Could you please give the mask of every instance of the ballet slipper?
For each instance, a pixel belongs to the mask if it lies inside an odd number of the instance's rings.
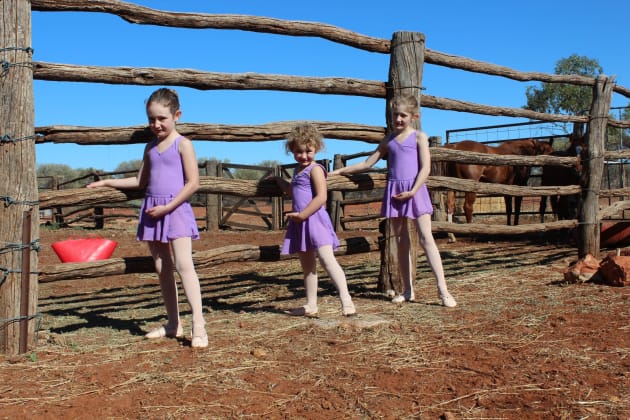
[[[440,294],[439,297],[441,300],[443,306],[451,308],[457,306],[457,301],[456,303],[455,299],[448,293],[444,295]]]
[[[162,326],[151,331],[145,334],[145,338],[149,339],[166,338],[178,338],[183,337],[183,329],[181,325],[178,325],[176,329],[169,328],[166,326]]]
[[[196,333],[195,334],[195,330],[198,329],[193,326],[193,335],[191,341],[191,347],[194,348],[203,348],[208,347],[208,336],[204,326],[200,327],[202,328],[202,334]]]
[[[411,292],[405,292],[405,293],[401,295],[397,295],[392,298],[392,303],[396,303],[411,302],[415,301],[415,296],[413,291]]]
[[[357,314],[355,306],[352,301],[348,304],[342,304],[342,315],[346,317],[351,317],[356,315]]]
[[[301,306],[303,307],[294,308],[289,310],[283,311],[287,314],[291,316],[302,316],[306,317],[317,318],[318,316],[318,309],[312,310],[306,306]]]

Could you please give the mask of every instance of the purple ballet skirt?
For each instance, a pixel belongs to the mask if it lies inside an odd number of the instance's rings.
[[[148,154],[150,165],[150,178],[140,212],[140,216],[137,234],[137,239],[141,241],[157,241],[166,243],[174,239],[185,237],[190,237],[194,239],[199,239],[199,234],[193,210],[189,202],[185,201],[172,211],[160,218],[154,218],[146,213],[146,210],[156,206],[168,204],[184,186],[185,182],[184,170],[179,150],[179,143],[183,137],[179,136],[170,147],[161,153],[158,151],[156,139],[150,144]]]
[[[392,137],[387,144],[388,152],[388,175],[381,210],[381,216],[389,218],[398,217],[417,218],[425,214],[433,215],[433,208],[426,184],[422,184],[419,190],[412,198],[403,201],[392,198],[396,194],[412,190],[419,170],[418,146],[416,139],[417,132],[415,131],[399,143]]]
[[[339,241],[333,228],[331,220],[324,206],[322,206],[306,220],[302,222],[296,222],[289,220],[287,230],[281,251],[282,254],[292,254],[311,250],[315,250],[321,246],[330,245],[336,250],[339,246]],[[310,172],[315,165],[310,165],[299,173],[297,167],[294,173],[291,184],[292,188],[292,210],[295,212],[300,212],[312,201],[314,193],[310,178]],[[327,176],[325,168],[319,164],[315,164],[322,168]]]

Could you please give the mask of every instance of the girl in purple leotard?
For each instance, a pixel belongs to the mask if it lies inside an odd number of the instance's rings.
[[[315,162],[315,154],[323,148],[322,137],[316,127],[310,124],[302,124],[295,127],[290,134],[285,145],[287,153],[291,152],[297,163],[291,183],[280,177],[273,176],[268,178],[274,180],[285,194],[292,196],[292,211],[287,214],[289,221],[281,254],[298,254],[304,275],[304,284],[307,302],[304,306],[287,311],[288,314],[296,316],[314,316],[318,314],[317,295],[318,281],[316,263],[317,256],[338,290],[343,315],[348,317],[357,313],[348,290],[345,274],[335,258],[333,250],[339,246],[339,242],[332,226],[331,220],[325,208],[327,198],[326,171],[323,166]]]
[[[420,242],[437,282],[438,296],[445,307],[456,307],[456,301],[447,290],[441,258],[431,230],[431,216],[433,212],[432,204],[425,184],[430,171],[430,155],[427,137],[425,133],[414,129],[411,124],[415,119],[419,118],[419,107],[415,96],[398,96],[391,101],[391,111],[393,127],[392,133],[385,137],[378,147],[365,161],[332,171],[331,175],[356,173],[368,170],[381,158],[388,156],[388,176],[381,210],[382,216],[389,218],[398,237],[399,267],[406,286],[403,294],[394,296],[392,302],[399,303],[415,300],[410,267],[410,238],[405,218],[413,219],[420,238]]]
[[[177,286],[173,271],[179,273],[192,314],[191,347],[208,347],[208,338],[205,328],[199,280],[192,259],[192,239],[198,239],[199,235],[193,211],[188,199],[199,187],[198,167],[192,142],[178,133],[175,126],[181,115],[178,94],[173,90],[162,88],[152,93],[146,103],[146,111],[150,128],[157,138],[145,147],[143,162],[136,177],[100,180],[89,184],[88,188],[102,187],[146,189],[145,197],[141,208],[137,239],[147,243],[154,260],[167,313],[167,324],[146,333],[145,338],[183,337],[183,330],[179,315]]]

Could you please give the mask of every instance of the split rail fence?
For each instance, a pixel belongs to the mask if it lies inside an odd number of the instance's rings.
[[[598,197],[606,195],[629,196],[628,189],[600,191],[600,183],[604,159],[630,158],[630,152],[604,152],[606,126],[630,128],[630,121],[619,121],[608,117],[613,92],[630,97],[630,90],[615,83],[614,79],[601,74],[598,78],[517,71],[506,67],[426,49],[424,35],[416,32],[395,32],[391,40],[366,36],[330,25],[253,16],[196,14],[161,11],[125,2],[109,0],[4,0],[0,45],[3,73],[3,100],[0,104],[0,128],[2,137],[0,167],[5,205],[0,206],[0,242],[2,249],[0,256],[0,350],[7,353],[17,353],[19,331],[23,345],[34,342],[33,314],[37,311],[37,281],[100,275],[108,272],[81,264],[74,267],[38,267],[36,252],[30,252],[39,240],[39,210],[65,206],[95,206],[138,198],[138,193],[108,189],[74,189],[37,193],[35,144],[52,142],[97,145],[146,143],[152,136],[145,126],[117,127],[57,126],[34,127],[33,80],[114,84],[183,86],[203,90],[268,90],[383,98],[385,107],[394,94],[402,91],[420,97],[422,108],[549,121],[589,124],[587,182],[585,186],[551,187],[526,187],[486,184],[440,176],[431,176],[426,184],[430,189],[524,196],[582,193],[584,199],[579,221],[496,227],[486,225],[433,223],[434,230],[446,232],[514,234],[563,228],[580,224],[580,254],[599,252],[599,219],[630,205],[629,201],[622,201],[608,209],[599,210]],[[31,10],[51,12],[69,11],[107,13],[118,16],[131,23],[184,28],[234,29],[291,36],[318,37],[368,52],[391,55],[388,81],[333,77],[308,77],[260,74],[230,74],[181,69],[88,66],[33,61],[31,42]],[[526,82],[566,83],[593,88],[593,101],[589,114],[582,116],[546,114],[522,109],[480,104],[421,94],[423,64],[441,66]],[[280,140],[286,138],[293,125],[292,121],[256,125],[180,124],[177,131],[193,140],[242,142]],[[576,164],[573,158],[500,156],[455,152],[441,148],[432,148],[433,161],[534,166],[554,165],[569,166]],[[199,193],[224,194],[240,197],[280,197],[281,191],[272,183],[206,176],[202,178]],[[346,123],[312,121],[326,138],[377,144],[385,135],[386,127]],[[367,173],[349,177],[335,176],[328,178],[330,191],[360,191],[384,187],[385,174]],[[118,262],[114,272],[131,272],[130,261]],[[237,258],[266,258],[259,249]]]

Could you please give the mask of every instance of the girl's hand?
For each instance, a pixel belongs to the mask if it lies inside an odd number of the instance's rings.
[[[146,214],[154,218],[160,218],[168,213],[166,206],[162,205],[158,205],[145,211]]]
[[[286,217],[295,222],[301,222],[305,220],[301,215],[299,212],[288,212],[287,214],[286,212]]]
[[[408,200],[413,197],[414,194],[413,193],[409,191],[405,191],[394,195],[391,197],[399,201],[404,201]]]
[[[100,181],[95,181],[90,183],[86,185],[86,188],[95,188],[105,186],[105,184],[103,180],[98,180]]]

